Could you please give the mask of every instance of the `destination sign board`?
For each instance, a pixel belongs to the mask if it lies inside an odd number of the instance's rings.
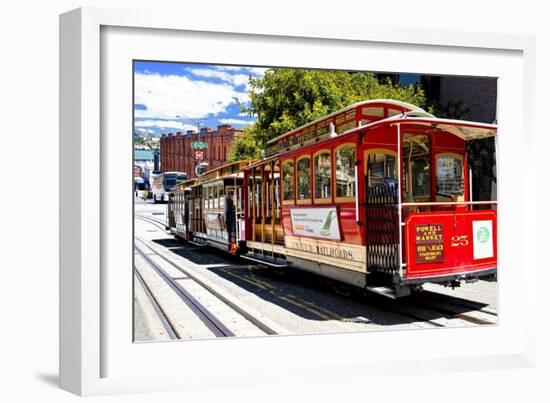
[[[329,137],[333,133],[340,134],[357,127],[356,113],[355,109],[349,111],[345,111],[332,117],[315,122],[290,132],[283,136],[277,141],[267,146],[265,150],[267,156],[275,154],[283,150],[294,149]]]
[[[271,155],[276,153],[280,151],[293,146],[302,144],[307,143],[312,140],[318,138],[328,138],[330,131],[329,126],[331,125],[327,124],[326,125],[308,128],[307,128],[302,131],[297,133],[295,136],[282,139],[277,142],[267,146],[266,149],[266,155]]]
[[[416,263],[436,263],[444,261],[444,249],[443,228],[443,224],[417,224],[415,227],[415,245]]]

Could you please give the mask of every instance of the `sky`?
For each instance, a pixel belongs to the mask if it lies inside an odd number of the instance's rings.
[[[134,132],[152,135],[158,135],[171,132],[192,130],[197,131],[198,125],[215,130],[218,125],[227,124],[240,128],[253,124],[255,119],[241,112],[237,102],[248,106],[250,102],[249,93],[249,77],[262,77],[267,69],[263,67],[254,67],[166,62],[136,61],[134,65]],[[401,73],[400,78],[402,85],[415,84],[419,79],[419,75]]]
[[[163,133],[190,130],[197,130],[198,125],[215,130],[218,125],[229,124],[239,129],[252,124],[255,119],[244,114],[240,111],[237,101],[245,105],[249,105],[248,86],[249,77],[261,77],[267,69],[259,67],[229,66],[199,64],[135,61],[134,66],[134,128],[136,132],[159,135]]]

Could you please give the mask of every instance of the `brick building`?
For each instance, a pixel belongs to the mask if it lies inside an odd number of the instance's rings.
[[[175,171],[188,173],[188,178],[195,177],[195,151],[192,147],[192,143],[199,140],[197,132],[189,130],[185,133],[180,132],[164,134],[160,141],[160,168],[162,172]],[[228,124],[218,126],[214,131],[209,128],[201,128],[200,141],[207,144],[207,148],[203,150],[203,162],[208,163],[205,169],[209,170],[227,163],[227,156],[233,139],[244,130],[234,128]]]
[[[401,83],[402,85],[421,84],[424,90],[428,103],[434,103],[445,116],[450,115],[455,118],[486,123],[494,123],[497,118],[496,114],[497,100],[497,79],[489,77],[438,76],[434,75],[378,73],[377,76],[381,82],[389,78],[395,83]],[[460,116],[452,116],[458,114]]]

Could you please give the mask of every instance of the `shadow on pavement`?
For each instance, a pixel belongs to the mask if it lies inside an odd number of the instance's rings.
[[[455,314],[465,313],[475,309],[480,309],[488,305],[450,296],[428,292],[396,300],[370,293],[365,293],[360,289],[346,286],[310,273],[290,268],[282,269],[266,268],[249,264],[238,258],[212,248],[192,246],[173,239],[161,239],[153,241],[167,248],[173,253],[199,265],[212,266],[205,269],[249,292],[302,318],[319,321],[332,320],[369,323],[382,326],[395,325],[444,318],[450,318]],[[409,316],[407,312],[415,312],[415,317]],[[452,312],[445,308],[452,305]]]

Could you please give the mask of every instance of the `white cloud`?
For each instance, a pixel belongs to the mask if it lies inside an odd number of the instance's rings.
[[[260,67],[256,67],[254,68],[247,68],[250,72],[251,74],[259,76],[263,76],[265,73],[269,68]]]
[[[243,67],[239,66],[228,66],[216,65],[215,68],[219,70],[225,70],[234,71],[238,71],[243,69]]]
[[[264,72],[270,68],[262,67],[257,67],[235,66],[223,66],[215,65],[217,66],[213,66],[216,70],[233,71],[240,71],[247,74],[247,75],[250,74],[258,76],[262,76],[266,73]]]
[[[192,130],[196,131],[198,127],[188,124],[184,124],[180,121],[172,120],[142,120],[138,121],[135,121],[135,126],[139,128],[148,127],[155,127],[167,129],[178,129],[182,131]],[[137,129],[146,131],[151,129]]]
[[[229,119],[219,119],[220,122],[224,124],[228,124],[245,125],[251,125],[255,122],[253,121],[251,121],[239,119],[227,118]]]
[[[250,117],[255,118],[255,115],[250,116],[248,112],[240,112],[238,115],[238,116],[243,117]],[[246,106],[248,106],[247,104]]]
[[[191,69],[190,72],[195,75],[199,77],[210,78],[216,78],[231,84],[237,86],[247,85],[249,77],[247,74],[234,74],[223,71],[212,69]]]
[[[152,129],[138,128],[136,131],[141,133],[154,134],[155,132],[156,131]]]
[[[135,104],[144,104],[147,110],[139,109],[135,110],[135,118],[175,119],[179,114],[195,119],[204,117],[210,114],[218,114],[224,112],[237,99],[241,102],[250,102],[249,96],[244,92],[236,90],[234,86],[227,83],[212,83],[200,80],[193,80],[184,76],[135,73]],[[237,82],[243,78],[236,78],[232,80]]]

